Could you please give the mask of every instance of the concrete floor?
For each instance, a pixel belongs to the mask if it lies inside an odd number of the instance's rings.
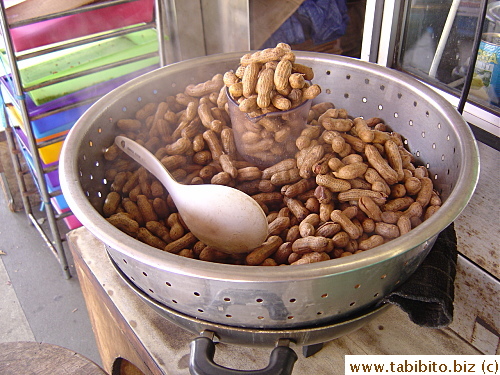
[[[0,326],[0,342],[25,341],[33,341],[58,345],[74,351],[99,364],[101,363],[82,293],[78,281],[69,249],[66,252],[73,277],[68,280],[64,277],[59,264],[35,228],[29,221],[24,212],[12,212],[8,207],[7,197],[0,191],[0,315],[2,319]]]

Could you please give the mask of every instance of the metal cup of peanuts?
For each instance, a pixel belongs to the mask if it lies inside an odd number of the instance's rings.
[[[262,167],[267,167],[294,156],[297,151],[296,141],[307,124],[307,119],[312,100],[321,92],[320,85],[310,83],[314,76],[312,68],[295,62],[295,55],[288,44],[280,43],[275,47],[244,55],[240,60],[240,64],[236,71],[229,71],[225,73],[223,78],[226,88],[228,111],[231,119],[236,147],[240,155],[248,161]]]

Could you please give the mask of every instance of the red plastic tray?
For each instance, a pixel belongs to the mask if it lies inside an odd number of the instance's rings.
[[[154,12],[154,0],[139,0],[131,2],[89,11],[36,23],[11,29],[14,48],[17,52],[88,35],[141,23],[152,21]]]

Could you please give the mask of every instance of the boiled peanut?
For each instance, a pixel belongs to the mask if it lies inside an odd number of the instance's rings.
[[[156,221],[158,220],[158,216],[154,210],[152,205],[147,197],[147,196],[141,194],[137,196],[137,206],[145,222],[152,221]]]
[[[291,263],[291,265],[294,265],[307,264],[319,262],[327,260],[331,259],[330,258],[327,253],[323,252],[310,252],[312,253],[307,253],[305,254],[299,259]]]
[[[419,191],[415,200],[420,203],[421,207],[426,207],[428,204],[432,196],[433,184],[431,179],[427,177],[424,177],[420,179],[421,183],[421,187]]]
[[[352,239],[356,239],[361,236],[362,232],[359,229],[342,211],[338,210],[334,210],[331,214],[331,219],[332,221],[340,224],[344,230],[346,232],[347,232]]]
[[[367,144],[365,147],[365,154],[367,158],[369,163],[384,179],[388,184],[393,184],[399,181],[398,174],[395,170],[390,167],[388,163],[381,155],[374,145]]]
[[[293,242],[292,247],[292,251],[299,254],[303,254],[311,252],[327,252],[333,250],[333,244],[332,240],[324,237],[314,236],[309,236],[300,238]]]
[[[393,224],[389,224],[382,222],[377,222],[375,225],[375,233],[380,235],[385,238],[395,238],[399,236],[400,234],[398,226]]]
[[[374,138],[374,134],[372,130],[368,126],[366,122],[363,118],[358,117],[353,120],[354,129],[359,138],[364,142],[368,143],[372,142]]]
[[[197,241],[196,237],[190,232],[188,232],[188,233],[181,237],[167,244],[163,250],[167,252],[173,253],[177,253],[183,249],[188,248],[196,243]]]
[[[385,241],[383,236],[376,234],[371,236],[367,239],[360,241],[359,245],[359,249],[364,250],[368,250],[380,245],[384,243]]]
[[[279,247],[284,241],[278,236],[270,236],[267,241],[266,241],[260,246],[255,249],[247,255],[245,260],[246,264],[255,266],[260,264],[267,258],[271,256],[276,252]]]
[[[327,188],[332,192],[340,192],[349,190],[351,187],[350,183],[346,180],[336,178],[332,175],[326,174],[324,175],[317,175],[316,178],[316,182],[319,186],[323,186]]]
[[[138,222],[131,217],[131,215],[124,213],[117,213],[107,218],[107,221],[120,230],[124,232],[133,237],[136,237],[140,226]]]
[[[150,232],[147,228],[143,227],[141,227],[138,231],[137,236],[136,238],[140,241],[141,241],[153,247],[163,250],[166,245],[166,243],[161,239]]]
[[[288,217],[278,217],[272,221],[268,226],[270,235],[279,235],[281,232],[290,227],[290,218]]]
[[[368,167],[368,165],[363,162],[357,162],[345,165],[336,171],[333,172],[333,175],[338,178],[343,179],[349,180],[352,179],[362,176],[366,171]]]
[[[280,60],[278,63],[274,72],[274,84],[277,90],[282,90],[286,88],[289,82],[289,79],[292,72],[292,63],[288,60]]]
[[[257,93],[257,104],[260,108],[264,108],[268,107],[271,103],[271,93],[273,86],[274,73],[274,69],[266,68],[259,75],[256,83],[255,90]]]
[[[119,193],[115,192],[111,191],[113,192],[108,193],[105,199],[103,207],[103,213],[105,217],[109,217],[114,214],[115,214],[117,209],[121,202],[121,196]]]

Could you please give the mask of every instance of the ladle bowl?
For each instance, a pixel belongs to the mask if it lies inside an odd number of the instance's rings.
[[[158,179],[169,192],[184,222],[195,237],[217,250],[230,254],[247,253],[261,245],[266,239],[268,235],[268,225],[266,216],[260,205],[251,197],[239,190],[227,186],[211,184],[185,185],[178,183],[160,161],[148,150],[136,142],[124,136],[117,136],[114,143],[128,155],[144,167]]]

